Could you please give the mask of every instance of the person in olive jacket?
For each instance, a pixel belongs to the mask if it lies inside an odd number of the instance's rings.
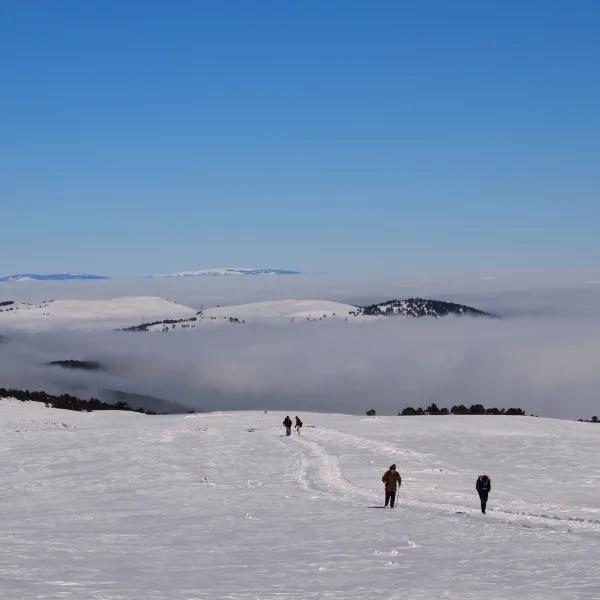
[[[396,465],[392,464],[382,477],[382,481],[385,486],[385,507],[387,507],[389,503],[391,508],[394,508],[397,488],[401,486],[401,479],[400,475],[396,469]]]
[[[491,478],[487,475],[483,474],[478,477],[476,484],[476,489],[479,495],[481,503],[481,512],[486,515],[486,506],[488,498],[488,495],[491,490]]]

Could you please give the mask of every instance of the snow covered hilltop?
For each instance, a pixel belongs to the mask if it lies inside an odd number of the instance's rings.
[[[47,301],[35,304],[7,300],[0,302],[0,326],[25,327],[30,329],[43,328],[77,327],[110,329],[114,328],[132,331],[166,331],[176,329],[193,329],[204,324],[236,324],[254,321],[292,322],[298,320],[319,321],[327,318],[359,321],[367,319],[397,317],[428,317],[437,318],[450,315],[461,316],[494,317],[489,313],[464,305],[441,301],[416,298],[401,300],[392,300],[367,306],[359,306],[326,300],[303,300],[289,299],[196,309],[160,297],[148,296],[129,296],[117,298],[93,300],[80,299]]]
[[[103,280],[110,279],[110,277],[90,274],[62,273],[56,274],[36,274],[28,273],[26,274],[17,274],[9,276],[0,277],[0,282],[34,281],[61,281],[84,280]]]
[[[0,306],[0,325],[27,328],[32,330],[50,328],[68,328],[75,327],[108,329],[131,324],[132,321],[144,321],[147,317],[155,319],[190,317],[197,313],[194,309],[160,297],[144,296],[127,296],[115,298],[94,300],[80,299],[63,299],[32,304],[23,302],[5,301]]]
[[[272,275],[297,275],[302,273],[298,271],[282,269],[264,268],[241,268],[223,267],[221,268],[203,269],[192,271],[185,271],[168,274],[151,275],[151,277],[159,278],[182,277],[191,277],[236,276],[249,276]]]
[[[450,315],[478,317],[495,317],[495,315],[464,305],[441,301],[410,298],[405,300],[393,300],[364,307],[324,300],[284,300],[257,302],[239,305],[213,307],[200,310],[193,317],[172,318],[145,322],[124,328],[125,331],[169,331],[177,329],[193,329],[204,324],[241,324],[254,321],[292,322],[301,320],[320,321],[327,318],[359,321],[367,319],[392,317],[425,317],[438,318]]]
[[[381,598],[527,600],[593,600],[600,592],[600,498],[594,474],[600,461],[600,427],[590,424],[528,417],[368,417],[301,413],[305,426],[301,436],[281,437],[284,412],[244,412],[158,416],[119,411],[73,412],[47,408],[41,403],[0,400],[3,543],[2,592],[9,599],[32,600],[41,598],[126,600],[309,599],[363,600]],[[394,462],[403,478],[395,510],[383,510],[382,474]],[[489,473],[493,482],[486,515],[481,515],[474,482],[481,472]]]
[[[469,306],[445,301],[417,298],[410,298],[401,300],[392,300],[361,307],[361,314],[376,316],[380,315],[393,316],[398,315],[416,317],[428,316],[437,318],[448,315],[465,316],[481,316],[494,317],[495,315],[483,311]]]

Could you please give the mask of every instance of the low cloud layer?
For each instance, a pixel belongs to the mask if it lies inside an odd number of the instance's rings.
[[[442,319],[383,319],[371,322],[320,321],[289,324],[253,324],[210,327],[164,334],[109,332],[48,332],[35,334],[12,331],[0,346],[0,385],[59,392],[68,391],[85,396],[109,389],[152,395],[203,410],[261,409],[304,410],[361,413],[372,407],[382,414],[394,414],[406,406],[469,404],[504,407],[517,406],[542,416],[576,418],[600,414],[600,323],[598,291],[570,289],[559,292],[466,292],[472,298],[483,300],[476,305],[506,313],[500,320],[447,317]],[[96,360],[106,365],[107,372],[69,371],[45,364],[60,359]]]

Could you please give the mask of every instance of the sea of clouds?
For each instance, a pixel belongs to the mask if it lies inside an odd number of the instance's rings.
[[[501,319],[447,317],[440,319],[389,318],[365,322],[328,321],[285,323],[251,323],[163,333],[138,333],[61,330],[39,332],[3,331],[0,346],[0,386],[102,396],[105,390],[119,390],[167,399],[200,410],[270,409],[359,413],[374,407],[379,414],[394,414],[406,406],[469,404],[504,407],[518,406],[541,416],[577,418],[600,414],[600,289],[598,273],[586,271],[562,273],[509,273],[445,277],[337,276],[319,275],[278,278],[212,278],[173,280],[144,279],[100,282],[19,283],[0,286],[0,299],[38,301],[42,299],[115,297],[121,295],[160,295],[195,307],[284,298],[319,298],[354,303],[368,303],[398,297],[420,296],[463,302],[502,315]],[[73,371],[47,366],[51,360],[97,360],[105,366],[104,371]]]

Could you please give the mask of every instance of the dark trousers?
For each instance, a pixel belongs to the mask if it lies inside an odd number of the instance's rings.
[[[481,503],[481,510],[484,515],[486,512],[486,506],[488,498],[488,492],[486,491],[480,491],[479,494],[480,499]]]
[[[286,426],[286,436],[290,436],[291,434],[291,426]]]
[[[395,504],[396,490],[394,490],[390,491],[386,489],[385,494],[385,507],[387,507],[389,503],[391,507],[392,508],[393,508]]]

